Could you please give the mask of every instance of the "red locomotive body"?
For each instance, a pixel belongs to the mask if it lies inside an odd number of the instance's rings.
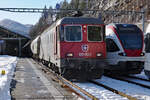
[[[40,37],[40,41],[41,41],[40,45],[40,49],[39,58],[43,60],[45,63],[49,64],[52,69],[59,73],[63,76],[69,79],[75,78],[80,79],[92,79],[99,78],[101,77],[103,73],[103,69],[106,64],[105,62],[106,54],[105,33],[104,34],[105,28],[103,23],[100,19],[94,18],[81,18],[67,17],[60,20],[55,23],[49,28],[46,30],[44,32]]]
[[[106,56],[106,50],[105,43],[102,38],[100,41],[89,41],[87,37],[88,37],[88,32],[87,28],[89,25],[86,25],[82,24],[81,27],[82,39],[78,41],[73,41],[75,40],[67,41],[67,40],[60,42],[61,56],[61,58],[66,58],[67,55],[65,55],[69,52],[73,54],[73,58],[105,58]],[[92,27],[97,27],[102,28],[105,26],[101,25],[90,25],[91,28]],[[99,57],[96,56],[97,53],[101,53],[103,55]],[[67,25],[64,26],[67,27]]]

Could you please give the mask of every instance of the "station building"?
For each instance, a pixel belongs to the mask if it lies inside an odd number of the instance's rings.
[[[5,55],[20,56],[18,57],[29,55],[30,51],[29,46],[26,44],[30,41],[30,37],[24,35],[20,33],[14,32],[2,26],[0,26],[0,55]]]

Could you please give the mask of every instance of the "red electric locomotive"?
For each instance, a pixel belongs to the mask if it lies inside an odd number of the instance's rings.
[[[94,18],[74,17],[66,17],[59,20],[54,23],[39,36],[40,42],[38,44],[40,48],[39,53],[39,58],[51,68],[56,72],[60,73],[60,74],[66,78],[71,79],[94,79],[99,78],[101,77],[103,73],[103,69],[106,64],[105,62],[106,54],[105,33],[105,26],[102,20],[100,19]],[[33,45],[36,44],[35,40],[33,44]]]

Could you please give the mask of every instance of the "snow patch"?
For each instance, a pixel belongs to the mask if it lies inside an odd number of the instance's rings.
[[[150,90],[146,88],[144,88],[140,86],[126,82],[118,80],[103,76],[102,79],[97,80],[97,82],[99,82],[103,84],[114,88],[115,89],[120,91],[128,95],[132,95],[131,96],[136,98],[140,100],[150,100]]]
[[[17,62],[17,57],[15,57],[4,55],[5,56],[0,56],[0,100],[11,100],[10,91],[10,86],[11,80],[13,76],[14,70],[16,66]],[[2,75],[1,72],[3,70],[5,70],[6,74],[5,72],[5,75]]]
[[[17,33],[26,37],[29,37],[29,32],[33,25],[27,25],[29,24],[25,25],[24,25],[15,21],[9,19],[5,19],[1,21],[0,22],[0,26],[1,26],[7,29]]]
[[[75,84],[89,93],[101,100],[129,100],[127,98],[123,97],[121,97],[121,96],[114,93],[102,87],[96,86],[94,84],[88,83],[73,83]]]

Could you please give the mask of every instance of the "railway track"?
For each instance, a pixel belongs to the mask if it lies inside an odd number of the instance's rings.
[[[49,75],[51,78],[51,79],[59,83],[62,87],[67,88],[73,93],[74,93],[81,98],[85,100],[87,99],[96,100],[100,100],[94,96],[81,88],[71,82],[67,80],[61,76],[55,73],[50,69],[41,63],[39,63],[34,60],[32,60],[36,62],[36,64],[40,64],[38,65],[42,66],[42,71],[45,73],[51,74]]]
[[[136,79],[144,81],[150,82],[150,80],[142,78],[141,78],[134,76],[124,76],[128,78]]]
[[[67,80],[61,76],[55,73],[50,69],[44,65],[40,63],[37,63],[41,65],[39,66],[43,66],[42,70],[43,72],[51,74],[50,76],[54,81],[59,82],[60,85],[66,88],[69,88],[70,91],[74,93],[80,97],[84,99],[87,99],[87,97],[93,100],[99,100],[98,98],[93,95],[89,93],[85,90],[81,88],[73,83]],[[121,96],[121,97],[125,97],[130,100],[139,100],[136,98],[131,96],[119,91],[115,89],[113,89],[113,88],[103,84],[99,83],[95,81],[90,80],[89,82],[97,86],[102,87],[112,92]]]
[[[95,81],[91,80],[88,82],[95,84],[95,85],[103,87],[108,90],[121,96],[124,97],[128,98],[130,100],[139,100],[136,98],[131,96],[119,91],[115,89],[113,89],[113,88],[108,86]]]
[[[136,79],[148,82],[150,82],[149,80],[139,78],[135,77],[130,76],[132,77],[129,76],[128,78],[128,76],[124,78],[122,77],[112,76],[108,75],[110,76],[107,75],[107,77],[108,77],[122,81],[123,81],[137,85],[145,88],[150,89],[150,85],[146,85],[142,83],[138,82],[136,82],[132,80],[126,79],[129,78]]]

